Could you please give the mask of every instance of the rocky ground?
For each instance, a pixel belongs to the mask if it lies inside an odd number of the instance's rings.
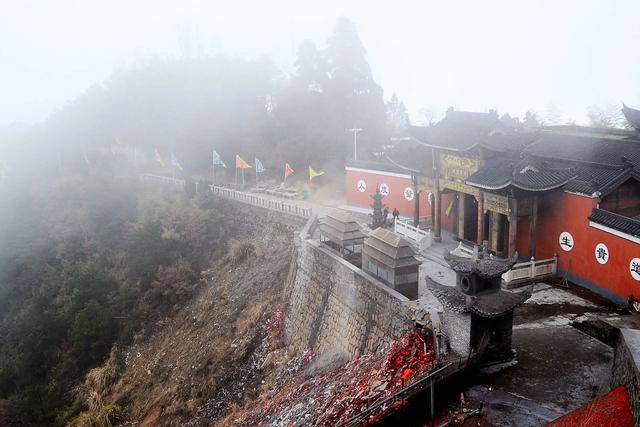
[[[227,257],[203,273],[199,291],[175,316],[161,320],[152,330],[141,332],[132,346],[120,352],[118,377],[100,399],[100,405],[115,404],[122,408],[124,424],[137,423],[142,426],[157,425],[178,425],[188,422],[192,425],[205,425],[224,415],[236,405],[240,405],[256,396],[273,363],[273,353],[282,347],[282,325],[286,300],[285,284],[290,271],[292,253],[290,239],[284,237],[271,239],[268,246],[255,242],[246,242],[244,249]],[[88,390],[89,396],[96,390]]]
[[[585,291],[546,284],[537,284],[529,288],[533,296],[521,307],[516,310],[514,321],[513,346],[518,354],[517,363],[498,372],[483,371],[470,381],[470,385],[464,392],[465,398],[484,404],[483,416],[471,420],[473,426],[477,421],[483,425],[504,426],[540,426],[584,405],[595,398],[609,392],[613,351],[611,347],[574,327],[575,323],[588,319],[611,319],[627,317]]]

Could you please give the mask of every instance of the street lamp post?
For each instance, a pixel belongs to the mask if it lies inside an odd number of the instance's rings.
[[[354,160],[357,160],[357,134],[363,130],[362,128],[352,128],[350,129],[346,129],[347,132],[353,132],[354,136]]]

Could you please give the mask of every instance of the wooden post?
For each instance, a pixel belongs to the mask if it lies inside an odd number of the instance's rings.
[[[498,239],[500,223],[500,214],[491,210],[490,215],[490,242],[491,250],[498,252]]]
[[[458,207],[457,211],[458,219],[457,217],[458,239],[463,240],[465,236],[465,200],[466,194],[459,192],[458,195]]]
[[[536,256],[536,230],[538,211],[538,196],[534,196],[532,204],[532,211],[530,219],[529,240],[529,256],[533,258]]]
[[[514,199],[510,199],[511,203],[511,211],[509,215],[509,224],[508,247],[508,256],[511,257],[516,252],[517,234],[517,223],[518,219],[517,212],[517,199],[513,198]]]
[[[434,206],[435,204],[434,212],[435,216],[434,221],[434,241],[439,242],[442,240],[441,233],[441,218],[442,214],[441,209],[442,200],[441,196],[441,192],[438,187],[434,196]]]
[[[484,193],[480,191],[480,195],[477,198],[478,205],[477,218],[478,216],[477,223],[477,237],[476,241],[478,245],[482,245],[483,241],[484,233]]]
[[[419,206],[420,200],[420,193],[417,188],[417,185],[414,190],[414,195],[415,193],[414,200],[414,223],[413,225],[418,228],[419,228],[419,222],[420,210]]]

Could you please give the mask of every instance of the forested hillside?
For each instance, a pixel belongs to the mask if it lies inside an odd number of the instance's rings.
[[[169,152],[174,152],[187,172],[210,169],[211,151],[215,148],[226,160],[238,153],[248,159],[259,156],[265,165],[277,165],[278,176],[284,161],[304,168],[308,164],[339,170],[353,151],[353,135],[345,130],[354,127],[364,129],[359,135],[359,154],[364,158],[384,142],[400,117],[406,122],[404,106],[395,98],[385,106],[382,88],[376,83],[366,58],[366,52],[353,23],[342,17],[324,46],[320,47],[307,40],[299,47],[293,75],[285,75],[266,57],[255,59],[219,56],[184,59],[157,58],[119,69],[105,82],[98,83],[51,115],[44,123],[23,133],[22,140],[39,153],[34,160],[44,167],[84,167],[84,163],[104,162],[103,154],[119,147],[133,148],[150,156],[156,149],[167,158]],[[387,108],[392,119],[387,123]]]
[[[205,196],[165,195],[138,191],[136,177],[150,165],[136,162],[137,156],[174,152],[180,159],[185,177],[210,170],[212,149],[230,160],[237,152],[249,159],[260,157],[270,173],[279,176],[284,161],[304,169],[308,164],[339,172],[352,152],[352,135],[344,130],[359,126],[359,155],[366,157],[386,140],[388,134],[407,123],[403,104],[395,97],[385,106],[383,95],[366,60],[365,50],[352,23],[343,17],[322,48],[305,41],[300,47],[293,75],[283,75],[268,58],[248,59],[220,56],[185,59],[159,58],[124,67],[51,114],[43,123],[29,127],[15,127],[0,131],[0,398],[0,424],[9,422],[40,425],[64,425],[87,407],[74,391],[89,370],[104,363],[115,345],[126,346],[160,318],[172,316],[192,295],[202,269],[207,269],[226,251],[229,238],[214,202]]]
[[[131,182],[99,176],[72,176],[47,184],[42,183],[14,197],[10,204],[1,204],[0,221],[13,227],[0,227],[0,331],[0,398],[10,398],[21,422],[43,424],[62,424],[78,411],[70,391],[88,370],[104,360],[115,342],[128,343],[134,333],[139,333],[161,316],[168,316],[190,297],[202,266],[206,266],[224,250],[227,237],[212,202],[201,199],[190,200],[181,194],[170,196],[158,194],[136,195]]]

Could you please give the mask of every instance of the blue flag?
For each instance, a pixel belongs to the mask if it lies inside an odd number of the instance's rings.
[[[261,173],[265,171],[265,169],[264,167],[258,158],[255,158],[255,169],[257,173]]]
[[[226,165],[219,154],[214,149],[213,154],[213,164],[214,166],[218,165],[222,166],[226,168]]]
[[[182,166],[181,166],[173,152],[171,152],[170,155],[170,160],[172,165],[180,169],[181,170],[183,170]]]

